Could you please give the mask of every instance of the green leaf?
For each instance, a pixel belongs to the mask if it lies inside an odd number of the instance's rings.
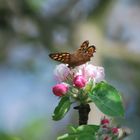
[[[57,107],[55,108],[53,116],[52,115],[53,120],[57,121],[63,118],[69,110],[70,108],[71,103],[69,97],[63,96],[65,97],[62,97]]]
[[[73,130],[73,128],[76,130],[72,132],[71,129],[69,133],[63,135],[58,137],[57,140],[96,140],[95,133],[98,131],[99,127],[100,126],[94,125],[82,125],[78,127],[77,128],[71,126]]]
[[[82,133],[84,134],[80,133],[82,134],[65,134],[61,136],[58,137],[57,140],[96,140],[95,135],[87,133]]]
[[[82,133],[84,134],[80,134],[77,138],[77,139],[74,140],[96,140],[95,133],[94,135],[89,133]]]
[[[94,125],[82,125],[77,128],[77,133],[84,133],[82,132],[86,133],[84,132],[88,133],[92,133],[92,134],[98,131],[99,127],[100,126]]]
[[[89,97],[103,113],[110,116],[124,116],[124,109],[122,103],[122,99],[119,92],[112,86],[107,83],[103,82],[99,82],[101,83],[98,83],[92,91],[93,92],[89,93]]]
[[[68,133],[66,134],[65,134],[61,136],[58,137],[57,140],[76,140],[74,135],[69,135]]]
[[[77,132],[76,127],[75,127],[71,125],[69,125],[68,128],[69,133],[76,133]]]

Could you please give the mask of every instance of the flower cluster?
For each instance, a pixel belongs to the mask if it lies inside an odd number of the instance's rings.
[[[102,67],[95,66],[91,64],[85,64],[77,67],[73,69],[68,68],[67,65],[63,64],[59,64],[56,68],[54,72],[54,74],[56,78],[59,83],[52,88],[53,92],[56,96],[62,96],[66,95],[74,97],[77,97],[78,100],[78,95],[75,96],[75,94],[83,92],[85,96],[85,94],[89,91],[87,90],[91,82],[92,82],[92,86],[96,85],[95,84],[100,82],[104,80],[104,68]]]
[[[65,64],[63,64],[57,65],[54,74],[58,82],[55,86],[51,87],[54,95],[59,97],[60,100],[52,115],[52,119],[56,121],[61,120],[67,113],[70,109],[70,108],[73,103],[77,103],[74,109],[78,110],[79,116],[79,127],[70,127],[70,129],[74,132],[72,133],[67,133],[67,135],[63,135],[58,138],[71,139],[71,138],[75,139],[79,138],[82,140],[83,135],[87,136],[87,139],[95,137],[98,140],[116,140],[121,138],[121,139],[127,136],[131,133],[130,129],[119,128],[112,125],[109,119],[105,117],[101,120],[100,125],[87,125],[88,119],[88,115],[90,111],[90,108],[89,103],[94,103],[100,110],[103,113],[110,117],[113,117],[124,116],[124,110],[120,93],[116,88],[104,81],[105,74],[104,73],[104,69],[103,67],[95,66],[91,64],[86,63],[86,64],[81,65],[74,68],[70,68]],[[82,133],[79,133],[79,130],[82,131]]]
[[[101,120],[99,132],[97,133],[98,139],[107,140],[112,140],[118,138],[119,134],[120,128],[111,126],[110,120],[107,118],[105,117]]]

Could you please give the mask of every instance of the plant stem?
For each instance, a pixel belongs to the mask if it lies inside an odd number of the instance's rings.
[[[86,125],[88,120],[88,115],[90,111],[90,108],[89,104],[81,104],[78,106],[74,107],[74,109],[78,110],[79,114],[79,125]]]

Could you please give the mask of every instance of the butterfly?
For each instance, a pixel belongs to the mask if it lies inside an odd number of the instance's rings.
[[[73,53],[63,52],[57,53],[53,53],[49,54],[50,58],[52,58],[54,60],[61,62],[61,63],[68,64],[68,67],[73,68],[80,65],[84,64],[89,61],[90,61],[90,58],[93,57],[93,53],[97,52],[96,51],[96,47],[93,45],[89,46],[89,41],[87,40],[85,41],[81,44],[80,48]]]

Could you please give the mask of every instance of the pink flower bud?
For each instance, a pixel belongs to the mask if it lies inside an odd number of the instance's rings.
[[[110,140],[110,138],[111,137],[107,136],[102,140]]]
[[[109,124],[110,123],[109,119],[105,118],[101,120],[101,124],[104,125],[105,124]]]
[[[57,96],[63,96],[68,90],[68,86],[67,85],[62,83],[63,84],[58,84],[54,86],[53,87],[52,89],[54,94]]]
[[[118,135],[119,131],[119,130],[120,129],[115,127],[111,129],[113,134]]]
[[[84,87],[86,83],[86,79],[81,75],[78,75],[74,78],[73,82],[75,86],[79,88],[83,88]]]

